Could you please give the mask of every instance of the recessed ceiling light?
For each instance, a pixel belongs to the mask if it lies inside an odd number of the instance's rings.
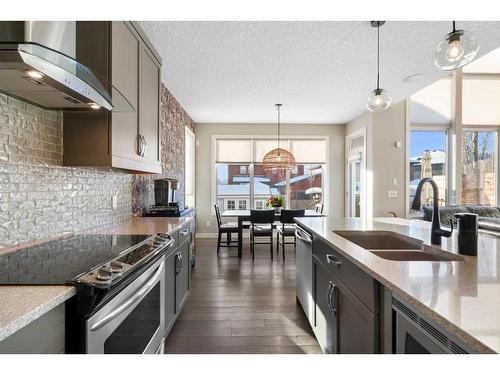
[[[91,108],[95,110],[97,110],[101,108],[101,106],[99,104],[95,103],[89,103],[90,108]]]
[[[402,80],[405,82],[409,82],[407,83],[415,82],[419,81],[424,75],[420,73],[417,73],[409,75]]]
[[[29,70],[25,72],[27,73],[26,74],[32,78],[37,79],[41,79],[44,75],[38,71],[34,70]]]

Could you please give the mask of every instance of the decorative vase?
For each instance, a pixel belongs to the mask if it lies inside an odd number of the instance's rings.
[[[280,214],[282,207],[274,207],[276,213],[279,214]]]

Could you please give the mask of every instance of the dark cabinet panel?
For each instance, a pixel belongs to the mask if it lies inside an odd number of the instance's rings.
[[[177,264],[176,287],[176,313],[178,314],[182,308],[187,297],[189,288],[189,241],[186,241],[180,245],[177,252]]]
[[[369,310],[348,288],[314,257],[313,261],[314,307],[314,324],[313,329],[320,345],[325,353],[336,353],[340,354],[357,353],[378,353],[378,317]]]
[[[144,172],[161,173],[159,132],[160,120],[160,81],[161,61],[137,23],[125,21],[77,21],[77,58],[115,86],[133,106],[135,112],[109,112],[102,109],[96,112],[64,111],[63,164],[70,166],[107,166]]]
[[[364,304],[374,313],[378,315],[378,283],[369,275],[357,266],[340,254],[335,248],[316,237],[313,238],[313,253],[322,264],[332,273]]]
[[[335,334],[336,317],[333,313],[331,305],[331,292],[332,288],[330,284],[331,274],[319,263],[317,259],[313,259],[313,293],[315,302],[314,307],[313,330],[318,341],[321,347],[325,353],[335,353],[336,351],[335,345],[336,341]]]
[[[166,257],[165,262],[165,325],[167,334],[175,321],[176,315],[176,258],[177,260],[176,251]]]

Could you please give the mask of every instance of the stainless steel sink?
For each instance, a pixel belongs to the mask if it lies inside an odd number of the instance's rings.
[[[393,261],[462,261],[463,257],[426,245],[422,241],[397,233],[389,231],[333,231],[338,235],[368,251],[382,258]]]
[[[388,231],[335,231],[333,232],[353,243],[367,250],[423,250],[423,241],[418,240],[396,233]]]
[[[372,251],[370,252],[380,257],[388,260],[397,261],[460,261],[463,259],[459,256],[451,253],[445,255],[437,254],[425,251],[406,250],[400,251],[397,250],[393,251],[380,250],[378,251]]]

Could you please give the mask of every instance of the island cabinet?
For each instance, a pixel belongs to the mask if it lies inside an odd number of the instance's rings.
[[[372,278],[342,256],[334,249],[319,239],[313,239],[313,259],[312,263],[314,312],[312,322],[312,327],[320,345],[325,353],[336,353],[340,354],[355,353],[379,353],[379,334],[378,283]]]
[[[63,133],[63,164],[70,166],[102,166],[119,168],[142,172],[161,173],[159,132],[160,126],[160,85],[161,59],[137,23],[121,21],[106,22],[102,21],[78,21],[76,25],[77,44],[76,55],[78,60],[89,67],[105,80],[111,82],[121,93],[135,110],[126,112],[99,110],[95,112],[64,110]]]

